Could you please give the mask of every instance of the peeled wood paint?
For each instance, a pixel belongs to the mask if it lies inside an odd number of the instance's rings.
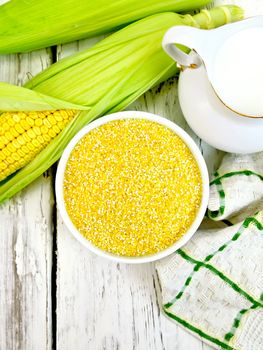
[[[162,313],[159,307],[157,295],[159,289],[157,276],[155,272],[154,264],[141,264],[134,266],[127,264],[119,264],[97,257],[91,253],[72,237],[58,215],[57,227],[58,237],[57,304],[57,349],[69,350],[73,348],[93,350],[138,350],[142,349],[161,350],[208,350],[212,349],[166,318]],[[148,92],[132,105],[128,110],[141,110],[164,116],[174,121],[186,130],[196,140],[207,159],[210,170],[214,171],[214,164],[222,153],[202,143],[193,133],[187,125],[180,110],[177,95],[177,79],[173,78]],[[98,38],[65,45],[58,48],[58,57],[62,58],[94,44]]]
[[[58,349],[117,350],[207,350],[211,348],[162,315],[157,302],[158,282],[153,263],[135,266],[114,263],[91,254],[70,235],[59,217],[53,224],[57,226],[58,238],[57,295],[51,297],[57,298],[57,333],[52,345],[50,300],[51,296],[50,286],[52,224],[51,217],[50,195],[53,191],[49,176],[46,180],[40,179],[20,195],[0,208],[1,253],[0,328],[0,349],[36,349],[45,350],[54,348],[55,341]],[[193,136],[203,152],[211,173],[222,154],[198,139],[191,131],[184,120],[178,104],[176,79],[172,79],[158,87],[148,92],[129,108],[143,110],[168,117],[177,123]],[[37,71],[44,69],[49,62],[48,54],[44,51],[25,55],[15,55],[2,57],[0,67],[1,79],[9,82],[20,83],[27,76],[35,75]],[[21,282],[25,287],[23,294],[19,287],[15,259],[16,231],[11,222],[16,226],[24,226],[28,229],[23,235],[25,258],[30,250],[34,250],[38,268],[43,280],[43,289],[31,297],[27,295],[28,289],[39,290],[30,274],[26,279],[21,278]],[[233,2],[246,8],[249,15],[263,14],[262,0],[245,0],[233,1],[217,0],[216,5]],[[92,39],[58,47],[58,58],[65,56],[94,44],[97,39]],[[29,271],[29,261],[18,259],[20,271]],[[41,232],[35,224],[45,217],[47,228]],[[20,205],[27,208],[21,217],[17,212]]]
[[[40,177],[37,181],[11,200],[0,206],[0,318],[0,350],[43,349],[48,350],[52,349],[51,312],[51,278],[52,234],[53,230],[52,213],[54,203],[50,172],[47,178]],[[30,75],[34,75],[45,68],[50,64],[49,50],[42,50],[37,52],[26,54],[0,56],[0,80],[20,85],[24,84]]]

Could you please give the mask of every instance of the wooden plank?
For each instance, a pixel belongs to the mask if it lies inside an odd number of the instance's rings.
[[[208,349],[208,348],[163,317],[158,309],[157,294],[158,285],[153,265],[132,266],[109,263],[86,252],[68,233],[59,219],[58,258],[58,322],[57,343],[59,349],[76,348],[103,349],[180,349]],[[0,278],[0,349],[51,349],[51,302],[52,216],[53,200],[50,174],[46,174],[18,196],[0,208]],[[29,55],[0,56],[0,80],[21,84],[30,77],[50,64],[50,55],[45,50]],[[180,124],[184,124],[182,116],[174,105],[178,103],[176,97],[176,83],[169,83],[162,86],[163,93],[149,92],[133,107],[158,113],[173,119]],[[263,14],[261,0],[241,0],[231,2],[245,6],[248,15]],[[197,140],[206,157],[209,161],[209,168],[213,169],[218,152]],[[61,50],[61,56],[75,51],[78,44],[73,44]],[[165,106],[162,101],[168,90]],[[219,0],[216,4],[227,3]]]
[[[98,257],[90,253],[71,237],[58,214],[57,235],[57,348],[65,350],[74,348],[81,349],[104,349],[108,350],[119,349],[149,349],[153,350],[168,349],[202,349],[202,343],[166,318],[160,311],[157,296],[159,287],[154,264],[144,264],[136,266],[114,263]],[[129,109],[143,110],[159,114],[176,121],[179,124],[188,129],[181,113],[177,98],[177,79],[173,79],[147,93],[138,100]],[[94,44],[96,39],[61,46],[58,50],[58,57],[62,58],[76,51]],[[211,150],[213,156],[219,152]],[[206,152],[207,147],[203,146]]]
[[[74,348],[92,350],[116,350],[149,349],[154,350],[171,349],[190,350],[188,349],[202,350],[202,343],[166,318],[160,311],[157,296],[159,292],[158,281],[153,264],[139,265],[138,266],[119,264],[102,259],[90,253],[77,242],[68,232],[59,218],[58,223],[58,275],[57,284],[58,288],[57,295],[57,349],[65,350]]]
[[[57,348],[65,350],[69,349],[112,350],[118,349],[125,350],[164,350],[187,350],[191,349],[200,350],[209,350],[209,347],[163,316],[159,308],[158,299],[159,287],[154,264],[149,264],[134,266],[111,262],[93,255],[80,245],[69,233],[58,214],[57,231],[57,338]],[[129,108],[148,111],[161,115],[173,120],[185,129],[193,136],[203,153],[208,165],[210,173],[213,172],[222,156],[222,152],[217,151],[196,137],[188,127],[183,117],[178,103],[176,78],[171,80],[147,93]],[[58,57],[62,58],[76,51],[94,44],[96,39],[59,47]],[[248,14],[259,9],[259,1],[230,1],[215,1],[216,5],[228,3],[240,4],[245,6]]]
[[[39,349],[48,350],[52,348],[51,310],[51,273],[52,251],[52,214],[53,207],[52,180],[49,172],[44,177],[40,178],[33,184],[9,201],[0,207],[0,320],[0,349],[6,350]],[[24,83],[33,75],[50,65],[51,61],[50,51],[43,50],[29,54],[25,54],[0,56],[0,80],[20,85]]]

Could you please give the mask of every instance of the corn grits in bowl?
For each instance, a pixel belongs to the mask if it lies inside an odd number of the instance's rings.
[[[61,215],[67,226],[74,236],[95,253],[120,261],[129,262],[146,262],[159,259],[180,248],[195,232],[201,221],[206,209],[208,194],[208,178],[205,163],[197,147],[189,136],[175,124],[161,117],[142,112],[121,112],[98,119],[81,130],[70,143],[64,153],[59,164],[56,181],[57,200]]]

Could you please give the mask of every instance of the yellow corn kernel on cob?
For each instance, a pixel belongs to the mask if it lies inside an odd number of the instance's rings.
[[[56,137],[73,118],[76,113],[74,110],[58,110],[56,111],[26,112],[6,112],[1,114],[0,137],[0,181],[4,179],[11,174],[23,167],[33,159],[52,139]]]

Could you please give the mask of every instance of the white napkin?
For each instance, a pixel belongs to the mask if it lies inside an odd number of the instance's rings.
[[[204,224],[187,245],[171,256],[159,262],[156,266],[161,285],[164,312],[170,319],[178,323],[203,340],[218,349],[253,350],[263,350],[263,196],[263,152],[251,155],[239,155],[227,154],[211,183],[208,216],[214,220],[222,222],[213,222],[214,228],[210,228],[206,219]]]

